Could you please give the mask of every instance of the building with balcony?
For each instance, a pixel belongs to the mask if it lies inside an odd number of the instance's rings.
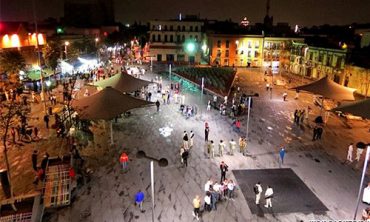
[[[319,79],[325,76],[328,76],[336,82],[338,83],[342,83],[344,78],[344,74],[345,64],[347,56],[347,49],[340,49],[317,47],[306,45],[308,44],[294,42],[291,49],[290,64],[289,68],[291,72],[296,74],[315,79]]]
[[[202,31],[204,23],[197,18],[191,19],[184,18],[186,19],[172,20],[160,20],[151,21],[150,24],[149,38],[150,42],[149,56],[153,58],[153,61],[172,63],[185,63],[198,64],[201,62],[202,52],[201,47],[204,38]]]

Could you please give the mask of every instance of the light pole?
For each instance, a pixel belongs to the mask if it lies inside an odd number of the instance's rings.
[[[367,147],[365,159],[364,165],[361,178],[361,182],[360,183],[358,195],[356,207],[354,215],[354,220],[356,220],[357,214],[358,209],[361,197],[361,193],[367,169],[368,162],[370,153],[370,144],[368,144]]]
[[[150,70],[152,73],[153,69],[153,58],[154,57],[150,56]]]
[[[309,49],[309,47],[306,47],[304,51],[304,61],[303,59],[304,63],[302,66],[304,68],[303,71],[302,75],[302,79],[301,80],[303,85],[304,74],[305,75],[307,67],[306,65],[307,61],[307,56],[306,58],[307,54],[307,53]]]
[[[70,43],[68,42],[70,41],[65,41],[64,45],[65,49],[65,56],[66,58],[65,59],[67,60],[67,53],[68,55],[67,49]]]
[[[40,95],[41,99],[42,103],[43,101],[43,107],[45,115],[47,111],[46,106],[46,104],[44,90],[44,81],[42,73],[41,56],[39,45],[38,34],[38,28],[36,14],[36,7],[35,2],[34,0],[32,1],[33,5],[33,14],[35,26],[36,43],[36,47],[38,56],[38,65],[40,69],[40,75],[41,93]]]
[[[255,95],[250,95],[246,96],[248,97],[248,109],[247,122],[247,126],[246,135],[249,141],[249,123],[250,117],[251,105],[251,101],[252,97],[259,97],[259,94],[257,93],[253,94]]]
[[[100,61],[99,60],[99,51],[98,46],[99,38],[97,37],[96,36],[95,41],[96,52],[97,56],[96,54],[98,65]]]
[[[172,84],[171,75],[171,64],[169,64],[169,74],[170,86]]]

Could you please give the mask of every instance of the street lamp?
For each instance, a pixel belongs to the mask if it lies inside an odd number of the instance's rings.
[[[70,44],[69,41],[65,41],[64,45],[65,47],[65,51],[66,59],[67,61],[67,48],[69,45]]]
[[[247,122],[247,126],[246,135],[249,140],[249,121],[250,117],[251,101],[252,97],[259,97],[259,95],[260,94],[256,93],[252,95],[247,95],[248,99],[248,109]]]

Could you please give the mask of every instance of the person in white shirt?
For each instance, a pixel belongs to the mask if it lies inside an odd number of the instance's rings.
[[[370,184],[369,182],[366,188],[364,188],[362,200],[364,203],[370,204]]]
[[[268,186],[265,192],[265,196],[266,204],[264,206],[267,208],[271,207],[272,209],[272,205],[273,189],[269,186]]]
[[[234,155],[234,151],[236,148],[236,143],[232,138],[230,142],[229,141],[230,145],[230,153],[228,154],[233,155]]]
[[[223,140],[220,140],[219,147],[219,156],[222,157],[224,152],[225,146],[225,142],[224,144]]]
[[[210,185],[211,187],[212,183],[211,179],[207,181],[204,187],[204,191],[207,192],[210,190]]]
[[[256,197],[256,205],[259,205],[260,201],[261,194],[263,191],[262,187],[260,182],[259,182],[255,185],[254,190]]]
[[[235,186],[234,182],[232,181],[234,180],[229,180],[228,184],[227,185],[228,193],[228,197],[231,199],[233,199],[233,194]]]
[[[209,211],[211,211],[211,193],[208,191],[205,196],[204,199],[205,204],[204,205],[204,210]]]
[[[193,147],[193,143],[194,141],[193,140],[194,136],[194,132],[192,131],[190,131],[190,142],[189,147],[192,148]]]
[[[357,146],[356,160],[356,161],[360,161],[361,156],[364,150],[363,148],[358,148]]]
[[[353,162],[352,158],[353,150],[353,143],[350,143],[349,148],[348,146],[347,161],[352,162]]]

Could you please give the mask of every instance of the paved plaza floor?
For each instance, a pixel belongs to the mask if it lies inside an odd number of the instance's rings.
[[[273,213],[292,213],[296,212],[307,213],[323,214],[328,210],[326,207],[295,173],[292,169],[286,168],[279,168],[277,169],[263,169],[241,170],[233,170],[233,173],[246,200],[249,208],[253,214],[262,215],[265,213],[275,214]],[[263,197],[268,185],[272,187],[274,191],[272,202],[273,207],[268,209],[264,207],[265,202]],[[260,205],[255,205],[255,197],[253,189],[254,186],[258,181],[262,183],[263,191]]]
[[[161,105],[159,112],[153,107],[132,110],[132,116],[118,120],[114,127],[115,146],[109,146],[109,127],[103,123],[92,124],[95,143],[81,148],[81,155],[85,158],[86,166],[92,170],[91,181],[78,190],[71,206],[61,209],[45,217],[45,221],[72,222],[76,221],[93,222],[142,222],[152,221],[150,185],[150,160],[136,157],[137,151],[142,150],[148,155],[157,159],[166,158],[170,164],[163,168],[155,164],[155,221],[168,222],[193,221],[192,210],[192,201],[196,194],[204,197],[204,185],[209,178],[220,180],[219,163],[224,160],[229,166],[227,177],[237,181],[236,199],[219,202],[217,211],[204,213],[201,220],[214,222],[255,221],[276,221],[289,222],[330,219],[351,219],[354,212],[362,163],[343,164],[348,143],[369,138],[368,124],[356,126],[332,116],[325,128],[322,140],[313,142],[311,128],[312,119],[319,113],[319,109],[312,105],[312,96],[302,93],[298,101],[293,99],[295,93],[284,87],[274,87],[272,97],[266,92],[262,72],[252,69],[240,69],[235,83],[245,92],[257,92],[261,97],[255,98],[251,114],[248,145],[249,158],[237,153],[233,156],[216,157],[212,159],[205,158],[204,125],[206,120],[211,128],[209,138],[217,142],[221,139],[226,141],[238,139],[238,134],[232,129],[230,117],[221,116],[217,110],[206,111],[207,100],[213,98],[209,95],[200,96],[199,90],[184,90],[187,104],[198,106],[199,113],[194,117],[187,119],[178,112],[179,104]],[[287,150],[284,166],[292,169],[304,186],[318,198],[328,210],[324,213],[311,213],[302,208],[296,212],[278,212],[271,214],[254,214],[252,205],[244,197],[245,193],[242,189],[250,189],[253,196],[252,186],[244,187],[232,171],[244,169],[252,170],[279,169],[278,153],[280,144],[286,145]],[[31,171],[31,153],[37,144],[20,150],[14,148],[11,155],[22,164],[14,165],[18,181],[25,169]],[[191,151],[188,168],[181,167],[179,150],[184,130],[195,132],[194,147]],[[310,104],[313,110],[306,123],[299,127],[293,124],[292,114],[296,108],[306,108]],[[140,189],[145,192],[144,214],[134,204],[134,195]],[[122,152],[129,153],[129,168],[127,172],[123,172],[118,160]],[[47,140],[51,153],[61,153],[61,146],[49,144],[60,144],[53,140]],[[241,116],[242,132],[246,132],[246,116]],[[154,79],[156,74],[146,73],[144,78],[148,80]],[[284,91],[288,92],[288,102],[282,102],[282,95]],[[32,186],[33,173],[27,178]],[[275,191],[279,193],[283,188],[276,187]],[[164,85],[169,85],[168,81],[163,77]],[[161,96],[153,93],[153,100]],[[361,203],[360,209],[367,207]],[[271,183],[272,187],[281,185]],[[274,201],[274,207],[279,205]]]

